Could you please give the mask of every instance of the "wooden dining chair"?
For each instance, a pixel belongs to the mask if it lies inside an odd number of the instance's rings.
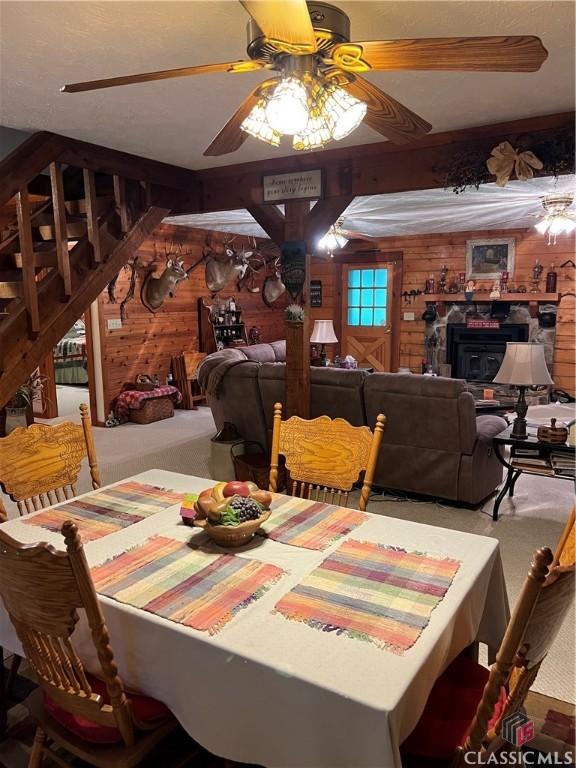
[[[414,730],[402,745],[403,765],[423,767],[446,760],[453,768],[462,768],[470,764],[470,753],[474,753],[474,764],[480,764],[478,753],[482,755],[510,736],[509,729],[502,727],[506,718],[520,711],[526,697],[574,599],[575,584],[574,566],[567,568],[552,581],[547,579],[554,558],[550,548],[541,548],[534,553],[530,569],[509,622],[494,663],[489,671],[466,656],[458,656],[436,682],[429,697],[423,714]]]
[[[53,749],[63,748],[71,755],[101,768],[127,768],[138,764],[165,737],[177,727],[177,722],[166,707],[155,699],[126,692],[117,670],[106,624],[98,601],[76,525],[69,520],[61,526],[67,551],[59,551],[45,543],[22,545],[0,530],[0,594],[39,685],[26,702],[37,728],[27,768],[40,768],[44,756],[48,756],[59,765],[69,765],[53,753]],[[78,609],[84,609],[100,668],[97,677],[87,673],[70,640],[78,623]]]
[[[33,512],[52,504],[65,501],[76,495],[76,485],[83,458],[88,458],[93,489],[100,488],[100,478],[87,404],[80,404],[81,424],[65,422],[55,425],[34,424],[25,428],[17,428],[4,438],[0,438],[0,487],[17,505],[21,515]],[[5,508],[0,497],[0,520],[7,518]]]
[[[17,428],[4,438],[0,438],[0,487],[17,505],[20,515],[33,512],[49,505],[64,501],[76,495],[76,485],[83,458],[88,458],[93,489],[100,488],[100,477],[91,428],[90,418],[87,405],[80,404],[81,424],[65,422],[52,426],[41,424],[34,424],[25,428]],[[6,726],[8,699],[15,682],[21,659],[14,654],[9,675],[5,675],[4,664],[0,663],[0,738],[4,732]],[[0,494],[0,522],[8,517]],[[3,652],[0,646],[0,662],[3,662]]]
[[[366,510],[385,423],[385,416],[381,413],[377,417],[374,433],[367,426],[355,427],[342,418],[332,419],[325,415],[308,421],[294,416],[282,422],[282,405],[277,402],[274,406],[273,428],[269,488],[273,492],[277,491],[279,456],[284,456],[286,469],[290,477],[288,491],[291,495],[344,506],[348,504],[348,497],[354,483],[358,481],[360,474],[364,472],[363,482],[358,507],[362,510]]]
[[[552,569],[559,567],[560,569],[574,567],[576,559],[576,507],[573,507],[570,515],[557,545],[554,555]]]

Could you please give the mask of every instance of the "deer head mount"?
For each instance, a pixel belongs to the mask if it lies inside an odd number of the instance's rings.
[[[160,276],[156,277],[153,271],[148,273],[144,279],[141,290],[141,300],[143,305],[150,311],[154,313],[158,311],[167,298],[173,298],[178,284],[183,280],[188,279],[188,273],[184,268],[184,259],[179,257],[173,259],[174,251],[165,251],[166,263],[166,267]],[[180,246],[180,255],[182,250]]]
[[[273,274],[265,278],[262,291],[262,297],[265,304],[270,308],[272,308],[273,303],[287,290],[281,278],[280,267],[280,260],[279,258],[274,261],[273,270]]]

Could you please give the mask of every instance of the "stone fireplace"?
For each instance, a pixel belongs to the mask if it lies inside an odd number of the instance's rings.
[[[491,382],[498,370],[508,341],[530,341],[544,345],[547,365],[553,377],[553,364],[555,327],[545,327],[538,316],[538,311],[555,314],[558,308],[553,304],[532,305],[528,296],[526,302],[450,302],[448,295],[445,302],[437,302],[438,315],[435,320],[426,323],[425,334],[425,346],[426,362],[441,375],[465,379],[472,382]],[[470,327],[475,324],[493,327]]]

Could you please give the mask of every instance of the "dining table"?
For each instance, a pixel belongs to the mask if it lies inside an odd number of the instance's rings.
[[[120,489],[147,487],[170,490],[156,512],[152,506],[132,525],[125,515],[120,529],[111,525],[104,534],[77,523],[81,536],[85,530],[85,553],[96,585],[120,675],[127,688],[162,700],[192,738],[212,753],[230,760],[277,768],[401,768],[400,745],[417,724],[436,679],[457,655],[476,641],[497,650],[510,616],[498,539],[366,512],[316,547],[310,538],[258,535],[240,548],[222,549],[201,529],[184,525],[180,514],[182,494],[196,494],[215,484],[215,480],[153,469],[78,498],[93,517],[93,498]],[[252,567],[248,580],[261,573],[262,581],[250,599],[240,600],[219,624],[182,621],[182,613],[162,611],[161,577],[178,591],[179,609],[185,604],[186,589],[193,590],[203,557],[211,568],[217,561],[227,568]],[[347,632],[317,598],[317,584],[337,590],[354,570],[347,567],[356,550],[375,561],[371,572],[377,580],[339,594],[332,605],[334,612],[366,609],[372,630]],[[112,590],[113,564],[130,563],[153,540],[192,560],[178,560],[191,576],[181,583],[174,575],[174,554],[166,555],[167,570],[160,575],[143,562]],[[56,525],[49,526],[50,510],[3,522],[0,529],[22,543],[44,541],[64,550],[64,541]],[[283,527],[289,529],[291,515],[298,515],[299,527],[305,532],[306,504],[275,493],[269,525],[282,510]],[[96,672],[99,667],[82,610],[72,640],[87,669]],[[404,612],[402,589],[377,558],[400,558],[402,584],[412,584],[418,595],[412,613]],[[0,600],[0,646],[20,654],[20,643]],[[394,625],[389,616],[411,617],[406,632],[387,632]],[[153,601],[131,598],[143,584],[157,597]],[[397,590],[385,610],[380,603],[384,589]],[[325,504],[323,514],[339,516],[337,508]],[[362,568],[362,554],[355,561]]]

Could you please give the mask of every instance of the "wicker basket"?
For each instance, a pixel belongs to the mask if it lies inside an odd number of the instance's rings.
[[[244,441],[232,446],[231,450],[236,480],[247,481],[254,482],[260,489],[267,489],[269,486],[270,464],[270,459],[268,455],[264,453],[262,446],[258,443],[250,441]],[[277,484],[278,490],[285,488],[286,480],[286,475],[284,466],[280,465],[278,469],[278,479]],[[250,445],[257,446],[259,450],[258,452],[248,452],[236,454],[234,449],[241,446],[245,448]]]
[[[145,400],[140,409],[130,409],[129,417],[131,422],[141,424],[148,424],[174,416],[174,406],[171,396],[162,396]]]
[[[538,427],[537,434],[537,438],[539,442],[554,444],[564,444],[568,438],[568,430],[565,426],[556,427],[556,418],[551,418],[551,425],[542,425]]]
[[[266,509],[257,520],[250,520],[235,526],[215,525],[211,524],[209,520],[205,519],[194,519],[194,526],[201,528],[207,533],[214,542],[223,547],[237,547],[242,546],[250,541],[263,523],[270,517],[271,511]]]

